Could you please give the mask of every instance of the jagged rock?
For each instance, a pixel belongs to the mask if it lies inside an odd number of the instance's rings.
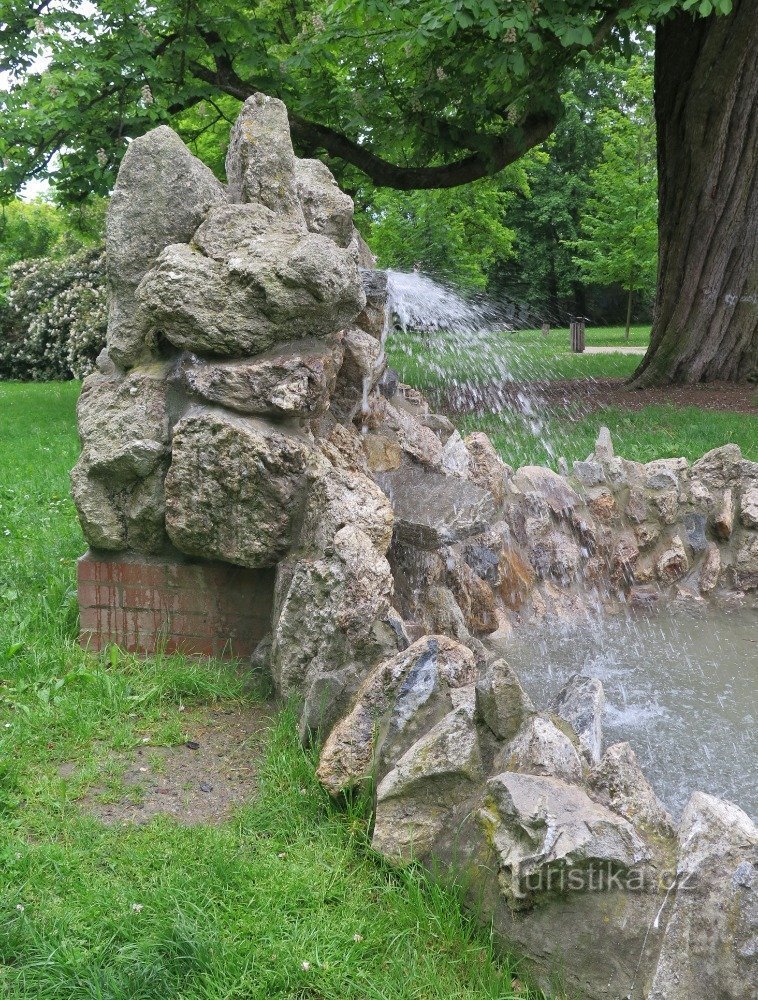
[[[295,163],[295,175],[296,185],[307,228],[312,232],[328,236],[341,247],[348,247],[354,238],[353,217],[353,199],[341,190],[328,167],[318,159],[297,159]]]
[[[530,547],[530,554],[532,563],[539,576],[544,577],[551,575],[561,582],[566,583],[575,578],[579,570],[581,562],[581,553],[575,541],[570,537],[557,530],[553,530],[547,535],[536,540]]]
[[[705,532],[707,524],[707,518],[704,514],[690,512],[685,514],[682,521],[686,542],[695,553],[699,553],[706,550],[708,543]]]
[[[608,748],[591,772],[588,781],[592,793],[603,803],[636,825],[666,837],[674,838],[675,834],[673,820],[652,789],[639,766],[634,753],[628,743],[617,743]]]
[[[511,486],[523,493],[535,492],[543,497],[550,509],[558,516],[565,516],[581,503],[579,495],[562,477],[548,468],[539,466],[524,466],[516,471],[511,481]]]
[[[758,528],[758,487],[753,486],[745,490],[741,497],[740,506],[740,520],[743,525],[748,528]]]
[[[585,461],[573,461],[573,473],[575,478],[583,485],[587,487],[597,486],[605,482],[605,474],[602,465],[591,458]]]
[[[498,628],[494,592],[462,559],[456,558],[447,573],[447,581],[458,605],[462,611],[468,628],[472,633],[481,635],[493,632]]]
[[[375,478],[392,503],[395,519],[395,535],[399,542],[425,549],[433,550],[480,533],[487,529],[495,517],[495,507],[491,494],[470,482],[426,471],[418,467],[404,466],[396,471],[376,474]]]
[[[607,489],[597,489],[588,495],[586,502],[589,509],[594,516],[603,524],[610,524],[614,519],[617,513],[617,507],[616,500],[612,492]]]
[[[637,543],[640,548],[646,548],[659,539],[663,530],[658,522],[646,522],[635,526],[634,532]]]
[[[125,377],[95,373],[85,379],[77,407],[77,419],[83,452],[88,468],[94,475],[105,477],[110,484],[125,483],[149,475],[169,452],[169,417],[167,403],[167,366],[157,364],[135,369]]]
[[[296,161],[291,140],[286,106],[280,100],[256,93],[245,101],[231,131],[226,161],[226,169],[230,201],[261,204],[282,218],[290,219],[303,228],[305,224],[296,178]]]
[[[494,769],[499,771],[503,770],[561,778],[568,781],[577,782],[582,779],[582,764],[580,756],[570,738],[548,719],[538,716],[528,721],[512,741],[504,746],[497,755],[494,762]]]
[[[152,344],[148,319],[140,310],[136,294],[136,288],[163,250],[170,244],[189,241],[209,207],[226,199],[224,190],[208,168],[192,155],[176,133],[163,125],[133,140],[126,150],[110,200],[106,226],[109,313],[107,339],[109,356],[120,368],[128,368],[149,357]]]
[[[605,426],[601,426],[595,444],[594,453],[597,459],[603,462],[609,461],[614,458],[614,449],[611,434],[609,428]]]
[[[714,542],[709,542],[707,546],[705,557],[701,566],[699,577],[699,588],[702,593],[710,593],[716,586],[718,582],[721,570],[721,558],[718,546]]]
[[[299,342],[283,344],[253,358],[226,362],[204,362],[191,355],[184,357],[177,375],[188,394],[245,414],[302,415],[318,415],[328,408],[342,358],[341,348],[315,340],[304,340]]]
[[[713,525],[716,536],[723,540],[728,540],[732,533],[734,522],[734,506],[733,493],[731,489],[727,489],[722,498],[721,503],[715,516]]]
[[[396,432],[399,443],[404,452],[421,464],[432,469],[439,469],[442,458],[442,446],[438,437],[428,428],[422,424],[418,416],[407,407],[387,403],[384,412],[384,418],[387,426]]]
[[[387,271],[362,270],[362,277],[366,300],[365,308],[355,319],[355,325],[369,333],[379,341],[382,341],[388,319],[387,314]],[[373,263],[367,265],[359,262],[359,266],[373,268]]]
[[[682,541],[679,535],[674,535],[670,540],[667,547],[657,558],[655,566],[659,578],[665,582],[672,582],[679,579],[686,574],[689,568],[689,561]]]
[[[701,481],[711,490],[721,490],[726,488],[741,476],[742,458],[740,447],[735,444],[728,444],[709,451],[692,465],[692,474],[693,480]]]
[[[127,544],[127,528],[123,505],[117,505],[118,501],[103,482],[89,473],[86,460],[82,457],[77,462],[70,474],[72,496],[84,537],[90,546],[97,550],[116,551],[125,549]]]
[[[577,673],[573,675],[556,696],[550,706],[551,711],[561,719],[568,723],[576,734],[582,749],[591,763],[597,763],[600,759],[602,751],[602,718],[605,702],[605,698],[602,683],[596,678],[587,677]]]
[[[360,472],[335,467],[323,457],[313,456],[307,468],[307,491],[299,534],[299,547],[305,551],[320,553],[331,552],[337,533],[347,525],[354,525],[363,531],[383,556],[386,552],[392,536],[393,524],[392,508],[386,496],[373,480]]]
[[[734,563],[735,577],[735,582],[739,589],[747,591],[758,588],[758,533],[751,531],[742,531],[736,543]]]
[[[388,617],[393,584],[389,564],[364,532],[354,525],[342,527],[334,536],[330,553],[320,556],[292,556],[278,566],[276,582],[271,667],[275,687],[281,698],[293,698],[307,706],[304,728],[328,730],[348,705],[349,698],[374,664],[397,646],[397,638],[380,625]]]
[[[450,437],[456,432],[456,428],[448,418],[442,415],[430,413],[420,417],[420,422],[434,432],[440,440],[443,445],[447,442]]]
[[[476,708],[478,716],[500,740],[511,740],[535,711],[533,703],[524,690],[516,674],[503,659],[498,659],[489,665],[486,672],[476,683]]]
[[[466,436],[464,442],[469,455],[469,477],[478,485],[488,490],[492,495],[496,505],[500,506],[504,501],[508,484],[512,479],[514,471],[511,467],[502,461],[488,436],[482,432],[474,432]]]
[[[651,490],[678,490],[682,476],[688,468],[688,461],[684,458],[672,458],[655,460],[645,464],[643,468],[643,474],[646,487]]]
[[[326,458],[337,468],[343,469],[349,472],[357,472],[365,474],[369,472],[362,445],[363,437],[354,426],[335,423],[330,428],[328,434],[318,440],[319,449]]]
[[[516,611],[521,607],[532,590],[536,579],[534,570],[530,563],[513,547],[504,547],[499,560],[499,576],[498,591],[506,607]]]
[[[323,748],[317,773],[320,781],[332,795],[336,795],[366,780],[371,774],[379,752],[389,740],[395,751],[387,756],[393,765],[421,734],[453,708],[448,690],[470,684],[474,679],[474,658],[472,653],[459,643],[444,636],[428,636],[418,640],[407,649],[375,668],[361,685],[351,711],[331,732]]]
[[[443,446],[441,456],[441,469],[447,475],[454,475],[464,479],[468,478],[470,467],[470,455],[458,431],[454,430]]]
[[[362,436],[362,441],[368,467],[371,472],[389,472],[397,469],[401,466],[403,453],[401,448],[395,437],[385,434],[369,432]]]
[[[274,565],[289,548],[291,518],[310,448],[304,438],[251,417],[243,417],[215,408],[193,407],[175,427],[171,465],[166,480],[166,517],[168,534],[176,547],[187,554],[215,558],[253,568]]]
[[[758,831],[747,815],[734,805],[697,791],[686,806],[680,825],[680,849],[677,867],[677,884],[651,989],[648,995],[651,1000],[711,1000],[717,996],[733,1000],[753,1000],[755,992],[756,925],[758,921]]]
[[[635,524],[642,524],[648,516],[649,505],[646,494],[641,490],[633,488],[630,489],[625,507],[625,515]]]
[[[475,783],[483,777],[482,759],[471,706],[464,703],[445,716],[401,756],[396,765],[379,784],[372,847],[395,862],[418,859],[428,854],[454,805],[475,789]]]
[[[192,249],[199,251],[202,255],[220,263],[226,264],[241,252],[255,246],[257,240],[276,230],[286,230],[293,234],[293,239],[303,232],[303,227],[283,224],[281,219],[271,210],[260,204],[230,204],[225,202],[212,207],[190,241]]]
[[[343,333],[341,342],[344,355],[342,365],[338,374],[332,407],[337,415],[347,420],[352,419],[359,410],[368,408],[368,396],[381,377],[384,364],[384,359],[380,343],[369,333],[356,326],[350,326]]]
[[[258,354],[279,343],[307,336],[325,337],[343,328],[362,308],[365,300],[356,265],[348,253],[327,238],[309,233],[302,234],[276,229],[250,239],[245,247],[226,263],[211,259],[186,244],[168,246],[142,281],[136,294],[154,325],[174,346],[202,354],[233,356]]]
[[[652,853],[633,826],[626,820],[590,798],[583,789],[554,777],[505,772],[489,780],[476,818],[495,851],[499,864],[499,887],[507,902],[516,909],[529,905],[551,884],[547,877],[548,871],[557,870],[567,878],[572,871],[586,873],[591,864],[629,871],[651,859]]]
[[[639,549],[636,539],[635,534],[629,531],[622,531],[616,538],[611,555],[611,574],[614,579],[623,584],[633,578],[634,565],[639,555]]]

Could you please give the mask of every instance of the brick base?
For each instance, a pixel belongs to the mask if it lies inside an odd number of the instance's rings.
[[[132,652],[150,656],[159,650],[193,655],[232,658],[249,656],[258,642],[269,629],[273,599],[274,570],[251,570],[222,563],[186,561],[151,557],[97,554],[89,552],[78,560],[78,593],[80,613],[80,643],[91,651],[99,651],[111,643]]]

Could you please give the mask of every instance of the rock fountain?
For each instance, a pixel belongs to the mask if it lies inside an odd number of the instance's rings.
[[[677,827],[644,776],[628,744],[602,745],[602,684],[573,676],[547,709],[538,710],[496,646],[512,630],[622,605],[753,602],[758,582],[758,468],[728,444],[691,465],[681,458],[642,464],[618,458],[605,432],[591,456],[564,476],[535,465],[514,470],[502,462],[484,433],[463,437],[414,390],[385,374],[386,283],[352,224],[352,203],[320,162],[295,158],[283,103],[257,93],[245,103],[232,132],[223,187],[166,126],[132,142],[123,161],[107,222],[110,301],[108,344],[82,391],[78,412],[82,454],[72,474],[73,495],[90,549],[79,565],[82,641],[96,649],[111,641],[148,654],[159,648],[248,656],[299,709],[303,739],[322,741],[319,780],[337,798],[367,783],[376,786],[374,848],[398,864],[417,859],[461,883],[504,941],[526,953],[541,983],[589,998],[677,1000],[751,997],[756,924],[756,827],[736,805],[694,792]]]

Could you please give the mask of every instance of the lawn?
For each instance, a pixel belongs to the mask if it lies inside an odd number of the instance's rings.
[[[730,441],[739,444],[747,458],[758,461],[758,421],[755,415],[708,411],[692,406],[652,405],[636,411],[617,406],[606,406],[589,413],[568,413],[533,405],[528,416],[507,411],[480,414],[464,413],[453,417],[462,432],[485,430],[506,462],[514,466],[533,463],[555,466],[560,455],[571,461],[584,458],[591,452],[600,427],[606,425],[611,430],[617,454],[639,461],[683,456],[693,461],[709,450]],[[617,353],[598,355],[572,354],[567,330],[553,331],[546,337],[538,331],[522,331],[465,338],[436,335],[431,339],[410,333],[393,334],[388,346],[388,360],[403,380],[427,392],[433,401],[452,386],[465,386],[475,391],[477,386],[512,379],[519,381],[577,379],[626,378],[633,373],[641,357]],[[632,327],[629,341],[625,341],[623,328],[588,328],[586,339],[587,346],[646,346],[650,327]]]
[[[77,384],[0,385],[0,925],[0,996],[41,1000],[145,1000],[160,997],[188,1000],[262,1000],[273,997],[372,1000],[470,1000],[534,996],[512,979],[512,965],[495,955],[489,938],[464,915],[455,894],[433,885],[419,869],[397,874],[387,869],[368,849],[365,812],[334,809],[315,781],[311,757],[297,743],[293,721],[286,711],[277,714],[260,766],[258,797],[222,825],[187,828],[164,818],[136,827],[107,827],[80,809],[83,792],[105,781],[108,796],[120,795],[118,755],[131,748],[184,742],[186,716],[214,704],[246,704],[261,697],[250,691],[242,672],[227,664],[161,656],[143,661],[113,650],[98,658],[82,652],[76,642],[75,559],[85,548],[68,495],[67,473],[77,455],[74,412]]]

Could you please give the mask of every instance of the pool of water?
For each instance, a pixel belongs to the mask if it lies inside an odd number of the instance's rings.
[[[677,819],[693,790],[704,791],[734,802],[755,819],[758,815],[758,617],[752,612],[704,612],[699,614],[658,612],[655,616],[633,617],[615,616],[588,624],[524,630],[502,647],[502,653],[518,674],[537,707],[544,708],[573,672],[600,678],[605,688],[604,748],[618,741],[628,741],[656,792]]]

